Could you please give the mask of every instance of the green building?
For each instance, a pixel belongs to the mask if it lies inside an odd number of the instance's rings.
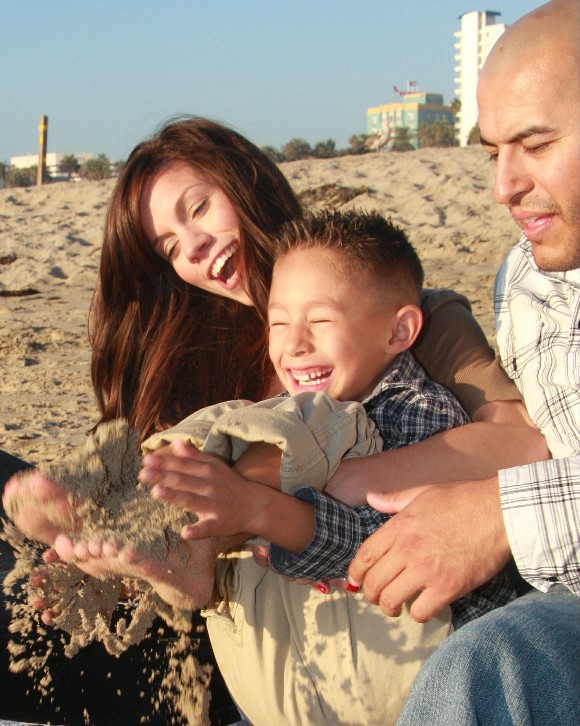
[[[401,101],[373,107],[367,108],[367,134],[378,137],[377,148],[384,146],[388,143],[385,139],[392,139],[396,128],[409,128],[410,141],[417,147],[417,131],[419,124],[423,122],[430,124],[437,120],[447,121],[453,128],[454,124],[454,116],[450,106],[443,105],[443,95],[418,91],[400,91],[396,88],[394,89],[401,97]]]

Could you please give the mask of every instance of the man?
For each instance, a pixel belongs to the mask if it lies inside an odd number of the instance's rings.
[[[365,595],[388,615],[397,616],[404,601],[420,592],[410,611],[419,622],[430,619],[442,606],[483,583],[513,557],[520,574],[534,588],[515,602],[460,629],[444,643],[423,668],[398,724],[580,724],[580,149],[580,5],[577,0],[553,0],[520,19],[500,37],[489,56],[479,79],[478,98],[482,143],[494,163],[496,202],[506,205],[523,234],[518,246],[508,256],[497,277],[495,295],[499,347],[504,367],[519,389],[531,417],[544,435],[554,459],[503,471],[484,481],[457,482],[368,497],[368,502],[380,510],[397,514],[361,546],[348,574],[353,585],[362,583]]]

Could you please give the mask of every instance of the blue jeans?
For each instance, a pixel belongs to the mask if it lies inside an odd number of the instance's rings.
[[[515,601],[466,625],[451,635],[429,659],[418,676],[396,726],[416,726],[420,724],[439,726],[576,726],[580,723],[580,599],[559,584],[546,593],[534,590]]]

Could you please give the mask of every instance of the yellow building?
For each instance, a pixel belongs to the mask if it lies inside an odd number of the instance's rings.
[[[419,91],[410,91],[402,92],[395,88],[401,97],[401,101],[368,108],[367,113],[367,134],[378,136],[381,140],[392,139],[396,128],[405,128],[409,129],[410,142],[417,146],[417,131],[419,124],[423,122],[430,124],[437,120],[445,121],[454,127],[454,116],[450,107],[443,104],[443,94],[430,93]]]

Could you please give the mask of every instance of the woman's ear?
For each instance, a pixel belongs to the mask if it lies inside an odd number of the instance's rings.
[[[391,336],[387,344],[389,353],[395,355],[411,348],[417,337],[421,329],[423,320],[421,309],[416,305],[406,305],[398,310],[394,317],[393,324],[391,331]]]

